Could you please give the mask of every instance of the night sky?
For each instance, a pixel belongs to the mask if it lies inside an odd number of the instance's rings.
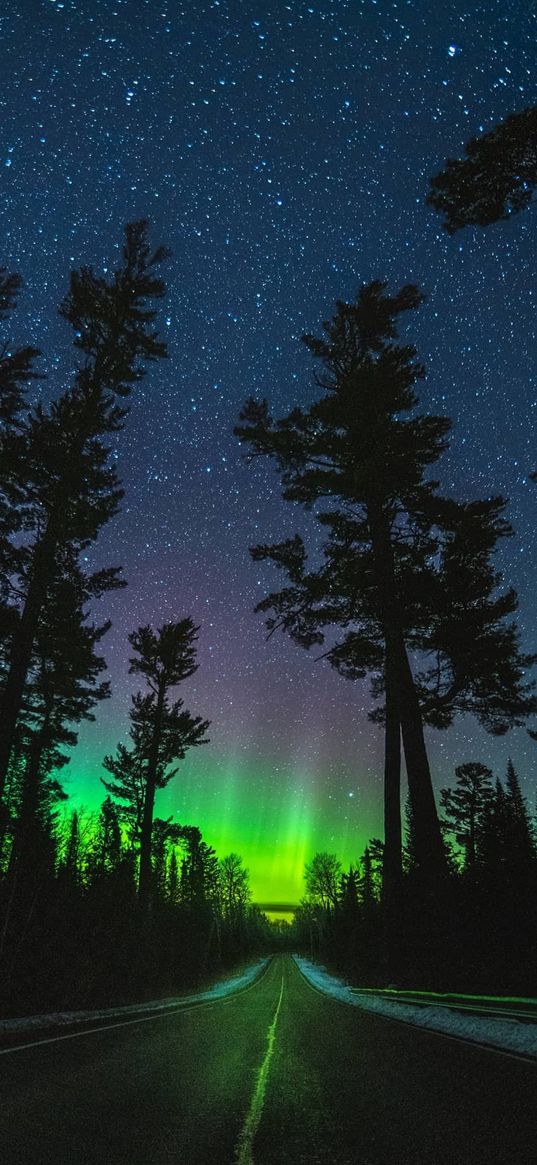
[[[276,416],[313,398],[312,359],[299,340],[303,331],[319,332],[337,297],[349,299],[372,278],[418,283],[428,298],[407,329],[429,371],[420,388],[423,409],[447,413],[454,421],[453,447],[439,467],[442,489],[464,499],[505,492],[516,533],[501,553],[507,581],[519,588],[524,647],[536,648],[536,489],[526,478],[537,465],[535,360],[536,208],[486,231],[470,229],[449,238],[425,200],[428,178],[473,135],[536,101],[534,66],[537,4],[527,1],[368,0],[175,2],[164,0],[9,0],[0,17],[2,56],[0,152],[2,263],[21,272],[26,284],[12,336],[43,348],[44,397],[65,387],[72,364],[71,334],[54,314],[73,266],[114,267],[125,221],[149,216],[153,240],[174,250],[166,271],[170,291],[159,318],[171,352],[137,390],[116,454],[126,495],[121,514],[103,532],[91,560],[98,564],[123,563],[128,589],[104,600],[99,613],[114,620],[104,647],[114,694],[84,729],[65,779],[73,803],[93,808],[102,797],[100,760],[126,734],[129,697],[136,685],[128,673],[128,632],[146,621],[156,625],[189,615],[200,625],[199,670],[183,692],[191,711],[211,719],[211,744],[192,753],[158,802],[156,811],[199,826],[220,855],[237,849],[250,867],[254,896],[261,901],[298,901],[304,860],[322,847],[349,863],[382,827],[382,731],[367,723],[368,688],[344,680],[280,635],[266,641],[262,617],[252,614],[255,602],[280,581],[268,567],[251,563],[247,546],[311,530],[313,520],[280,499],[279,480],[270,465],[246,466],[232,430],[247,396],[267,396]],[[511,754],[533,805],[537,747],[522,730],[495,741],[469,720],[428,737],[436,785],[447,784],[456,764],[482,759],[501,776]]]

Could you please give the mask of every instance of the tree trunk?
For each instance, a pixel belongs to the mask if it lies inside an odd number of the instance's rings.
[[[3,960],[4,951],[10,930],[13,911],[19,910],[29,897],[33,900],[37,894],[40,868],[39,855],[35,851],[35,838],[37,815],[39,804],[39,772],[41,759],[46,742],[48,724],[44,724],[39,731],[32,735],[24,778],[23,790],[6,880],[8,891],[0,942],[0,964]]]
[[[372,544],[376,584],[379,601],[379,611],[384,630],[386,649],[386,667],[393,679],[397,694],[398,712],[400,720],[410,796],[413,809],[417,858],[422,873],[435,878],[445,872],[445,857],[424,737],[422,716],[405,645],[399,607],[389,523],[381,505],[375,502],[367,508]],[[390,757],[395,765],[395,731],[391,725]],[[397,825],[392,819],[388,821],[390,845],[396,835]],[[391,795],[389,811],[385,805],[385,812],[389,814],[395,810],[395,798]],[[388,862],[395,862],[395,855],[389,855]],[[396,812],[400,812],[399,803]]]
[[[402,880],[402,839],[400,795],[401,747],[401,734],[397,682],[391,651],[387,649],[385,672],[386,704],[384,780],[384,842],[382,895],[385,908],[389,912],[398,899]]]
[[[20,877],[32,872],[35,862],[33,841],[39,805],[39,773],[42,755],[47,743],[48,735],[48,718],[38,731],[33,733],[29,749],[19,813],[16,825],[10,866],[16,866]]]
[[[445,853],[436,806],[428,757],[424,739],[423,720],[406,649],[401,635],[398,654],[399,668],[399,690],[402,734],[409,790],[414,814],[416,855],[421,870],[427,875],[443,875],[446,871]]]
[[[15,631],[11,648],[9,668],[0,703],[0,798],[3,797],[10,759],[32,654],[39,618],[44,604],[58,540],[50,520],[47,529],[35,547],[30,580],[22,615]]]
[[[148,756],[146,782],[140,838],[140,851],[138,896],[143,912],[148,913],[150,908],[152,881],[152,870],[151,849],[153,818],[159,755],[165,694],[165,687],[163,682],[158,690],[153,732]]]

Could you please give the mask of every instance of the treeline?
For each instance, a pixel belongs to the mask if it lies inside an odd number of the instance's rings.
[[[495,779],[488,766],[474,762],[456,767],[454,786],[441,790],[441,826],[448,873],[440,896],[433,904],[423,890],[416,850],[411,808],[407,803],[403,872],[397,921],[388,915],[383,891],[383,842],[373,838],[361,858],[345,872],[335,854],[319,852],[305,868],[306,894],[296,913],[289,941],[312,958],[322,958],[358,986],[392,985],[425,989],[535,995],[537,988],[537,827],[521,790],[518,776],[510,760],[505,780]]]
[[[26,1014],[43,1010],[82,1009],[174,995],[270,946],[270,927],[265,917],[251,902],[249,876],[239,855],[232,853],[219,859],[214,850],[204,842],[199,829],[154,818],[151,843],[152,883],[150,912],[141,912],[138,883],[139,842],[112,798],[107,795],[97,815],[40,811],[40,834],[29,865],[7,860],[3,869],[2,1004],[3,1014]]]

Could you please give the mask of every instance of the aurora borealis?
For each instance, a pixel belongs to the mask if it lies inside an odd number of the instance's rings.
[[[200,827],[220,855],[236,849],[247,861],[257,901],[298,901],[304,864],[317,849],[329,849],[348,864],[381,829],[381,732],[367,721],[368,689],[345,681],[280,636],[267,640],[254,605],[276,582],[270,569],[251,563],[247,546],[308,529],[308,518],[280,500],[278,479],[268,465],[245,466],[232,429],[248,395],[267,396],[276,414],[312,398],[312,362],[299,340],[303,331],[318,332],[337,298],[351,298],[360,284],[376,278],[419,283],[427,297],[410,332],[429,373],[420,390],[422,405],[454,417],[453,447],[440,466],[442,488],[460,497],[506,493],[516,534],[501,550],[506,581],[519,589],[524,647],[535,646],[536,496],[527,476],[535,467],[535,208],[489,232],[468,230],[450,239],[425,201],[428,178],[474,134],[534,100],[533,70],[537,9],[525,0],[455,1],[441,9],[431,0],[343,0],[174,3],[170,0],[15,0],[0,17],[4,72],[0,158],[3,263],[21,271],[26,283],[15,339],[38,344],[49,380],[34,390],[53,395],[73,367],[70,336],[54,315],[72,266],[112,264],[124,222],[147,214],[154,238],[174,251],[166,270],[169,294],[160,316],[171,354],[137,392],[116,452],[126,496],[121,513],[103,533],[93,556],[97,564],[122,563],[129,587],[105,601],[114,625],[103,644],[114,694],[82,732],[65,779],[71,801],[93,810],[101,798],[101,759],[126,734],[128,699],[137,686],[129,675],[127,633],[140,624],[191,616],[200,626],[199,670],[183,691],[190,710],[211,720],[210,745],[187,757],[176,780],[159,797],[157,812]],[[496,741],[469,721],[429,738],[436,785],[448,784],[455,764],[481,759],[501,775],[511,754],[527,794],[532,795],[537,754],[523,729]]]

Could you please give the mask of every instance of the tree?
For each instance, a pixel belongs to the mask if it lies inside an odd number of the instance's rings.
[[[151,327],[155,314],[149,304],[164,294],[164,285],[153,271],[168,254],[162,247],[151,254],[147,241],[147,224],[143,221],[126,226],[122,264],[108,282],[87,268],[72,273],[69,293],[60,308],[60,315],[75,329],[75,347],[83,354],[72,386],[46,410],[38,403],[25,423],[12,427],[2,440],[1,465],[4,496],[15,504],[25,537],[21,546],[8,539],[10,555],[4,571],[4,586],[20,597],[11,629],[0,708],[0,796],[3,789],[40,619],[46,607],[59,556],[69,549],[76,557],[95,540],[102,526],[116,513],[122,494],[115,469],[110,463],[109,436],[121,428],[127,411],[123,402],[144,373],[144,364],[166,355],[166,350]]]
[[[20,416],[25,404],[24,389],[28,381],[41,377],[33,368],[35,359],[40,355],[39,350],[30,346],[14,349],[7,338],[0,347],[0,423],[2,434],[8,429],[20,425]],[[9,271],[4,267],[0,267],[0,322],[4,322],[16,306],[18,295],[22,286],[22,278],[17,274]]]
[[[94,720],[93,705],[109,695],[109,683],[100,679],[106,663],[98,651],[98,646],[109,625],[108,621],[99,626],[87,621],[88,605],[116,584],[107,571],[86,575],[80,571],[74,555],[66,551],[58,559],[54,577],[49,584],[48,601],[39,618],[9,771],[16,773],[16,779],[9,782],[5,804],[13,835],[10,869],[21,891],[28,878],[35,882],[36,854],[43,831],[42,807],[64,796],[58,773],[69,761],[69,750],[77,741],[76,727],[81,720]]]
[[[414,805],[417,843],[423,870],[438,873],[444,870],[444,855],[423,732],[423,722],[405,640],[405,618],[398,587],[398,561],[415,538],[415,528],[421,524],[435,484],[425,480],[424,473],[446,447],[449,420],[416,414],[417,397],[413,386],[424,374],[413,347],[394,344],[399,314],[417,308],[423,299],[415,287],[406,286],[394,296],[387,295],[385,283],[374,282],[361,289],[354,304],[338,303],[333,321],[324,325],[327,339],[303,338],[323,368],[316,382],[327,392],[307,410],[297,409],[275,423],[270,416],[266,402],[248,401],[236,431],[241,441],[250,445],[253,456],[268,455],[276,460],[282,478],[284,498],[310,507],[324,497],[339,501],[342,508],[320,516],[323,522],[341,527],[351,524],[355,566],[354,609],[365,624],[354,637],[355,665],[364,674],[379,666],[379,640],[382,648],[387,717],[385,788],[387,868],[400,866],[399,737],[401,729],[408,776]],[[258,548],[258,554],[274,558],[282,547]],[[376,640],[371,634],[372,623],[376,629]]]
[[[128,839],[132,850],[136,849],[139,844],[143,813],[145,782],[145,756],[140,742],[137,737],[135,727],[131,724],[131,737],[134,746],[130,749],[122,743],[118,744],[115,756],[104,756],[103,765],[113,778],[112,782],[101,777],[102,784],[115,801],[119,801],[118,812],[118,820],[126,826]]]
[[[139,839],[139,896],[142,907],[146,908],[150,901],[152,874],[151,849],[155,795],[157,790],[166,786],[178,770],[169,770],[169,765],[175,760],[183,759],[188,749],[207,742],[206,733],[209,723],[185,710],[182,698],[170,704],[168,697],[171,690],[193,675],[197,669],[196,658],[197,628],[188,617],[176,623],[167,623],[155,632],[147,624],[128,636],[135,653],[130,662],[130,672],[145,677],[148,689],[146,693],[139,692],[133,697],[130,716],[132,747],[130,751],[120,744],[116,758],[105,758],[105,767],[117,778],[115,782],[103,782],[112,796],[127,800],[131,818],[136,823]]]
[[[466,157],[459,160],[449,159],[442,171],[432,178],[427,202],[445,216],[443,226],[451,234],[467,225],[485,226],[518,213],[530,203],[537,183],[537,107],[530,107],[508,117],[492,130],[478,138],[472,138],[465,147]]]
[[[514,881],[520,883],[526,880],[530,871],[535,868],[535,863],[537,856],[535,841],[535,835],[526,801],[522,793],[519,779],[511,759],[508,760],[505,788],[505,799],[507,838],[507,861]]]
[[[7,481],[5,447],[23,427],[22,413],[25,406],[25,387],[30,380],[41,378],[32,366],[40,351],[31,347],[14,350],[6,337],[0,345],[0,675],[5,667],[7,650],[16,622],[17,609],[15,601],[16,595],[12,583],[12,577],[16,570],[20,555],[16,543],[22,527],[22,516],[18,504],[20,497],[18,489]],[[0,324],[4,322],[15,307],[22,282],[20,276],[0,267]]]
[[[251,899],[251,893],[249,883],[249,871],[244,866],[242,857],[233,852],[219,860],[219,879],[221,903],[224,917],[234,922],[244,914]]]
[[[310,862],[306,864],[304,874],[307,897],[314,903],[321,905],[324,910],[334,909],[339,901],[342,872],[341,864],[336,856],[324,851],[315,854]]]
[[[514,589],[499,590],[503,578],[492,562],[500,539],[512,535],[512,528],[503,516],[506,504],[502,497],[461,503],[435,498],[439,533],[434,566],[425,576],[428,612],[425,622],[414,637],[414,644],[430,662],[417,673],[416,680],[425,721],[436,728],[449,728],[457,714],[473,714],[492,735],[503,735],[511,728],[522,725],[537,708],[534,692],[535,683],[525,678],[537,655],[522,653],[517,625],[508,619],[518,609],[518,598]]]
[[[445,788],[440,792],[447,830],[453,834],[457,843],[464,851],[464,868],[467,873],[475,876],[477,860],[477,844],[484,815],[489,807],[493,794],[491,769],[481,763],[471,762],[456,767],[456,789]]]
[[[117,807],[109,794],[102,803],[92,844],[91,865],[94,876],[103,877],[114,873],[120,865],[122,849],[120,822]]]
[[[395,328],[393,303],[374,285],[363,290],[355,307],[339,304],[335,320],[325,327],[333,344],[305,339],[330,372],[317,381],[331,392],[305,414],[297,410],[274,425],[265,405],[248,404],[238,435],[251,443],[256,456],[267,452],[279,462],[285,497],[309,505],[323,494],[341,497],[345,508],[317,514],[326,536],[321,566],[312,570],[300,535],[279,544],[253,547],[254,560],[269,560],[286,572],[291,584],[261,600],[256,609],[265,612],[270,635],[280,626],[303,648],[321,644],[332,666],[349,679],[372,677],[372,694],[385,700],[370,716],[385,723],[385,799],[384,895],[395,900],[401,876],[400,739],[402,729],[411,797],[418,803],[415,815],[416,860],[423,869],[443,865],[437,850],[434,863],[430,847],[441,846],[423,736],[423,723],[448,728],[457,712],[473,712],[489,731],[498,733],[520,723],[537,705],[524,674],[534,657],[521,654],[516,627],[504,621],[518,606],[515,592],[496,593],[501,578],[490,562],[498,540],[512,531],[502,515],[506,503],[500,498],[463,504],[438,497],[434,483],[423,480],[424,466],[438,455],[449,422],[434,417],[400,421],[396,413],[406,411],[417,369],[412,367],[413,349],[394,348],[387,343]],[[376,363],[362,345],[370,335],[380,351]],[[325,642],[333,627],[345,631],[342,640]],[[407,651],[423,660],[412,676]],[[371,331],[375,311],[382,342]],[[381,312],[392,313],[390,334]],[[394,370],[395,352],[403,369],[399,377]]]

